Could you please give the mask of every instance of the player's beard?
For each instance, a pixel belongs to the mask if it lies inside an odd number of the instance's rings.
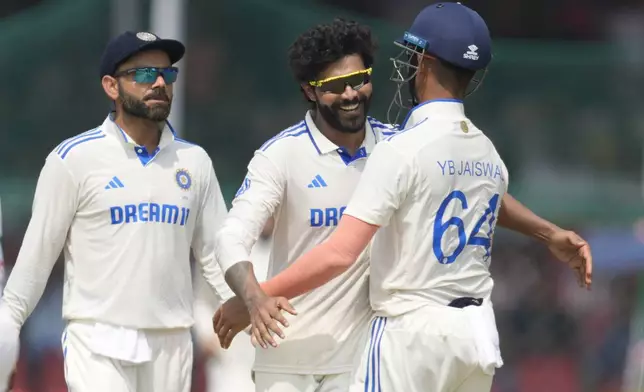
[[[153,93],[142,100],[138,99],[127,93],[121,88],[119,91],[119,97],[121,101],[124,112],[132,116],[158,122],[166,121],[170,113],[172,100],[167,94],[166,90],[163,88],[155,89]],[[146,105],[145,101],[153,99],[166,100],[165,104],[161,103],[150,106]]]
[[[334,129],[343,133],[357,133],[364,130],[366,119],[370,104],[371,98],[370,96],[361,96],[353,101],[342,101],[336,102],[331,105],[321,105],[318,100],[317,110],[327,123]],[[359,103],[359,106],[355,114],[344,113],[340,107],[344,105],[349,105]]]

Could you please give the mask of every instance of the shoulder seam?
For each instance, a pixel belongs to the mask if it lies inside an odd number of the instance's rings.
[[[64,140],[64,141],[57,145],[55,149],[56,153],[60,153],[64,147],[68,145],[73,141],[77,139],[87,135],[96,133],[99,127],[97,127],[81,133],[73,136]]]
[[[399,130],[386,138],[385,140],[388,141],[392,140],[395,137],[407,132],[408,131],[416,128],[423,123],[429,119],[427,118],[426,118],[421,121],[413,126],[407,129]]]
[[[386,124],[370,116],[367,117],[367,118],[371,126],[376,128],[387,129],[394,131],[395,131],[399,128],[394,124]]]
[[[276,142],[285,138],[290,137],[296,137],[306,133],[308,133],[308,128],[304,120],[299,123],[288,128],[282,131],[264,143],[259,149],[261,151],[265,151],[272,145]]]
[[[196,144],[181,138],[174,136],[174,140],[178,142],[193,146],[200,147],[200,146]]]
[[[86,132],[76,136],[68,139],[59,145],[55,150],[56,154],[62,159],[64,160],[68,153],[77,146],[84,143],[94,140],[105,138],[106,136],[101,129],[97,128]]]

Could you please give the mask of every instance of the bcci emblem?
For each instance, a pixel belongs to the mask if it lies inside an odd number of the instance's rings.
[[[156,35],[153,34],[148,32],[140,32],[136,34],[136,37],[141,40],[151,42],[149,41],[154,41],[157,39]]]
[[[179,169],[176,173],[175,179],[177,184],[181,189],[186,190],[186,191],[190,189],[192,182],[191,176],[190,176],[189,172],[185,169]]]

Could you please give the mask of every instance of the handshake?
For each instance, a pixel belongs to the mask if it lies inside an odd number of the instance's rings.
[[[213,318],[213,328],[219,339],[221,347],[225,349],[229,348],[235,336],[250,325],[250,332],[253,345],[259,344],[263,349],[270,345],[276,348],[277,344],[271,335],[275,334],[284,340],[284,335],[277,323],[278,322],[284,327],[288,327],[289,323],[280,311],[284,310],[294,315],[298,314],[285,297],[270,297],[266,296],[249,309],[240,297],[233,297],[227,301],[218,309]]]

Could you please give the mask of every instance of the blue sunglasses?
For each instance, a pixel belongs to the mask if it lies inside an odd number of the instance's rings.
[[[163,77],[165,84],[169,85],[174,83],[177,79],[179,70],[177,67],[168,67],[164,68],[150,67],[143,67],[139,68],[134,68],[118,72],[114,76],[116,77],[134,74],[133,79],[136,83],[145,84],[151,84],[155,83],[160,74]]]

